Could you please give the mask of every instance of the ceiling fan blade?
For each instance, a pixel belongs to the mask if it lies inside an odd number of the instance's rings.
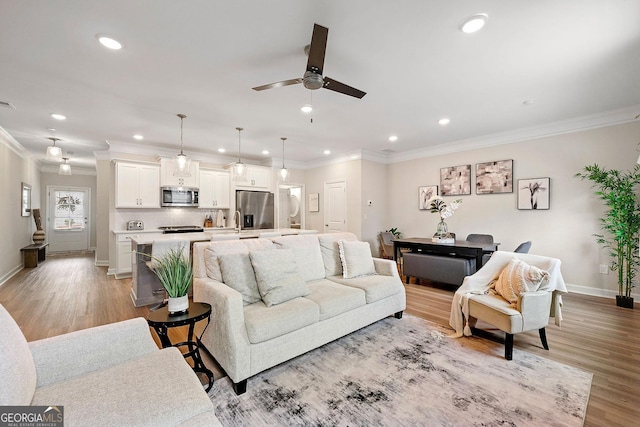
[[[253,90],[260,91],[268,89],[298,84],[302,83],[302,78],[294,78],[296,79],[292,79],[273,83],[260,86],[252,88]]]
[[[308,55],[307,70],[322,75],[328,34],[328,28],[315,24],[314,25],[311,42]]]
[[[324,77],[324,88],[361,99],[366,95],[366,92],[357,89],[337,81],[328,77]]]

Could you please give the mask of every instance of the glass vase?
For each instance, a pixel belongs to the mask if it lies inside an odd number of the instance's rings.
[[[444,219],[440,219],[442,220],[437,224],[436,237],[439,238],[443,239],[447,237],[448,237],[448,227]]]

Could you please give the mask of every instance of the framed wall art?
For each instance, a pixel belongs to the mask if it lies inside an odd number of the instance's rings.
[[[546,210],[550,209],[550,177],[545,177],[543,178],[519,179],[517,184],[518,188],[518,209],[523,210]]]
[[[446,167],[440,169],[440,187],[442,196],[455,195],[467,195],[471,194],[471,165],[462,165],[460,166]]]
[[[28,184],[23,182],[21,184],[21,216],[26,217],[31,216],[31,191],[32,187]]]
[[[513,193],[513,160],[500,160],[502,161],[485,162],[476,164],[476,194],[488,194]]]
[[[319,212],[319,193],[310,193],[308,197],[309,197],[309,201],[308,206],[309,212]]]
[[[419,187],[419,210],[426,210],[430,209],[430,205],[428,201],[434,196],[438,195],[438,185],[431,185],[429,186],[423,186]]]

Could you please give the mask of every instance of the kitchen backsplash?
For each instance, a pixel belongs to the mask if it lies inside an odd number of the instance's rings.
[[[211,216],[215,222],[217,210],[212,209],[179,208],[148,209],[116,209],[115,218],[115,230],[126,230],[128,221],[133,220],[140,220],[144,222],[145,229],[155,229],[161,226],[192,225],[203,226],[207,213]],[[229,225],[228,210],[223,208],[223,213],[225,217],[225,223]]]

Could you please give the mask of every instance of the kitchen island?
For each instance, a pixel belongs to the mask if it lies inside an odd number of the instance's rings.
[[[187,240],[192,244],[195,242],[210,241],[214,234],[231,235],[238,235],[240,239],[253,238],[258,238],[261,233],[278,233],[282,235],[290,235],[313,232],[313,230],[288,229],[265,229],[236,231],[232,229],[205,228],[203,232],[178,233],[174,234],[158,234],[161,230],[149,230],[145,233],[140,233],[131,237],[132,265],[131,298],[136,307],[159,303],[163,301],[165,293],[159,280],[147,265],[150,257],[154,241]]]

